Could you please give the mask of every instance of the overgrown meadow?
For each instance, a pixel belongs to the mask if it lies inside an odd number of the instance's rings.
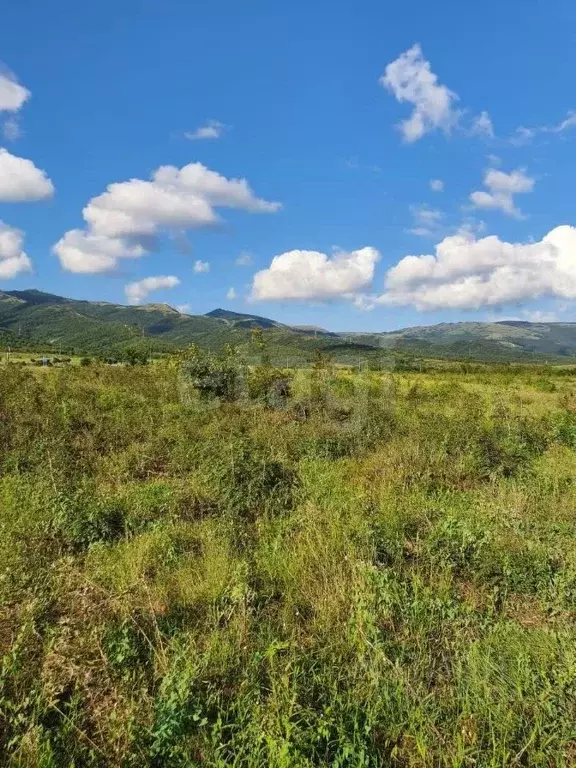
[[[12,364],[0,368],[0,765],[51,768],[95,766],[198,766],[250,768],[468,766],[572,766],[576,764],[576,547],[576,378],[546,369],[421,372],[344,370],[319,359],[310,370],[277,371],[267,360],[248,370],[230,353],[217,358],[196,351],[184,359],[124,367],[97,365],[36,370]]]

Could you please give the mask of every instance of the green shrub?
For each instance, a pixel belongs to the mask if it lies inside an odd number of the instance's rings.
[[[229,347],[221,354],[217,355],[202,351],[197,348],[192,348],[183,365],[183,370],[193,388],[197,390],[203,398],[212,397],[231,402],[238,399],[241,393],[242,371],[235,350]]]
[[[285,407],[290,397],[291,392],[290,387],[291,375],[279,369],[268,366],[257,366],[248,373],[247,380],[248,392],[251,399],[261,402],[270,407],[277,408]]]

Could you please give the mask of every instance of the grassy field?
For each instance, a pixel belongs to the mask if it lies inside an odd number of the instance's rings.
[[[414,373],[352,373],[321,364],[274,388],[280,375],[264,366],[241,374],[235,369],[161,362],[150,367],[72,366],[42,372],[8,364],[0,372],[0,765],[64,768],[87,766],[335,767],[339,768],[424,767],[572,766],[576,764],[576,377],[551,370]],[[216,381],[227,385],[215,398]]]

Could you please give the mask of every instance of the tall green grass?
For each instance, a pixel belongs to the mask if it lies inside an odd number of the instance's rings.
[[[251,768],[424,766],[571,766],[576,764],[576,553],[576,383],[549,370],[406,373],[334,371],[324,362],[293,375],[263,366],[237,375],[231,364],[203,362],[193,373],[171,363],[135,368],[92,366],[38,372],[13,365],[0,369],[0,764],[8,766],[201,766]],[[199,375],[216,376],[216,389],[197,384]]]

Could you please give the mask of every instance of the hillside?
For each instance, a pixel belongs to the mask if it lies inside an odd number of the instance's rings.
[[[419,326],[379,333],[341,333],[342,338],[386,349],[401,349],[419,354],[435,354],[441,357],[469,357],[479,359],[556,359],[576,356],[576,323],[534,323],[522,321],[502,321],[493,323],[473,322],[445,323],[429,326]]]
[[[534,323],[518,321],[445,323],[429,326],[420,326],[379,333],[346,332],[338,334],[314,327],[292,326],[254,314],[240,313],[219,308],[204,315],[183,314],[167,304],[128,306],[98,301],[75,300],[35,290],[0,292],[0,346],[16,349],[35,349],[41,346],[68,353],[116,355],[128,346],[143,346],[152,352],[161,353],[195,344],[215,351],[231,343],[248,354],[252,354],[251,340],[253,328],[261,328],[265,333],[273,361],[288,365],[306,362],[319,352],[327,353],[336,361],[348,364],[388,358],[392,355],[445,359],[491,361],[535,361],[566,362],[576,357],[576,323]]]
[[[215,318],[224,321],[232,327],[249,328],[258,327],[264,329],[278,328],[283,329],[289,329],[290,327],[271,319],[251,314],[240,313],[220,308],[218,308],[206,314],[206,317]]]
[[[205,315],[193,315],[183,314],[166,304],[130,306],[70,299],[34,290],[0,292],[0,343],[15,348],[35,348],[42,345],[67,353],[114,355],[121,353],[126,346],[142,345],[153,352],[164,352],[181,348],[194,344],[217,351],[229,343],[249,352],[251,348],[252,328],[259,327],[265,329],[273,360],[288,364],[296,364],[308,361],[317,351],[325,351],[341,362],[355,362],[360,357],[383,357],[384,351],[359,341],[343,339],[337,335],[303,331],[256,315],[244,315],[220,309]]]

